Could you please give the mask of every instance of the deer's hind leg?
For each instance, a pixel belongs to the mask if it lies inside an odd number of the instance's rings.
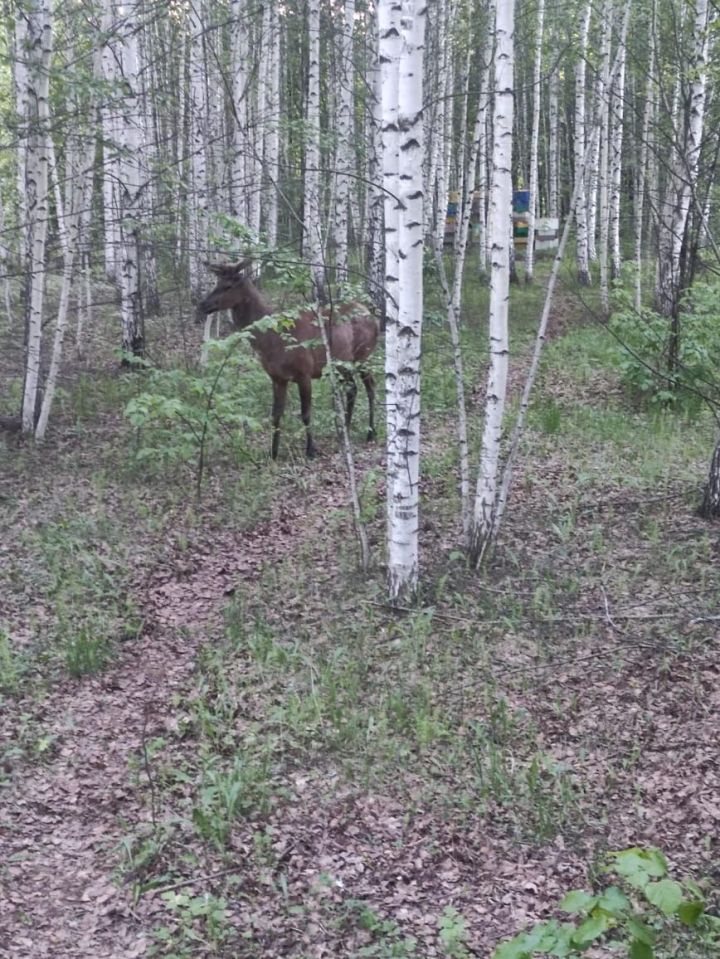
[[[338,371],[345,385],[346,398],[345,411],[345,425],[349,429],[351,422],[354,409],[357,392],[357,385],[352,371],[348,369],[342,369]]]
[[[272,435],[271,454],[273,460],[277,459],[279,445],[280,431],[280,424],[284,411],[286,401],[287,387],[287,382],[279,380],[273,379],[273,397],[272,420],[273,426]]]
[[[368,403],[369,425],[366,440],[369,442],[374,441],[376,437],[374,413],[375,389],[375,382],[371,373],[366,370],[361,370],[360,376],[366,391]]]
[[[314,442],[311,430],[312,386],[312,382],[309,376],[297,379],[297,382],[301,406],[301,417],[306,429],[306,456],[311,459],[317,455],[317,449]]]

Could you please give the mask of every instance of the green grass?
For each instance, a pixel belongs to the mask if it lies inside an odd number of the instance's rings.
[[[290,871],[277,836],[296,836],[308,816],[324,836],[326,808],[365,797],[389,797],[401,826],[396,841],[432,845],[439,837],[481,835],[497,849],[514,849],[524,861],[552,845],[551,857],[603,841],[602,824],[619,807],[632,811],[647,716],[655,729],[667,728],[667,715],[653,716],[703,650],[703,635],[690,631],[667,597],[698,589],[692,615],[713,612],[719,585],[711,532],[692,517],[692,495],[712,446],[712,424],[639,409],[618,387],[617,347],[603,328],[584,322],[568,287],[562,292],[569,329],[548,341],[500,550],[479,576],[468,571],[458,544],[454,379],[447,332],[437,317],[441,304],[429,278],[423,373],[426,449],[423,470],[423,587],[420,608],[402,616],[385,610],[383,568],[358,576],[349,513],[313,497],[324,481],[323,462],[307,467],[295,395],[285,417],[281,461],[267,463],[269,379],[245,353],[225,396],[260,426],[227,442],[221,430],[213,437],[200,504],[193,502],[194,454],[178,455],[183,424],[160,420],[138,430],[120,416],[124,406],[149,388],[168,399],[179,382],[185,398],[192,394],[194,375],[81,378],[60,400],[66,431],[49,468],[38,451],[23,450],[12,462],[19,495],[12,562],[0,572],[0,589],[34,596],[28,637],[21,646],[9,640],[15,621],[0,628],[0,692],[10,707],[68,673],[78,681],[108,666],[122,642],[131,642],[142,626],[130,587],[161,558],[192,555],[194,538],[266,519],[273,504],[291,496],[310,515],[309,535],[288,537],[286,555],[268,564],[258,582],[240,580],[221,629],[210,626],[192,681],[172,705],[173,724],[132,759],[131,774],[138,789],[146,789],[152,815],[127,823],[117,868],[137,893],[231,868],[211,891],[173,890],[155,939],[161,951],[191,954],[196,933],[209,949],[250,956],[253,930],[230,924],[226,913],[239,898],[250,914],[257,903],[290,928],[319,917],[333,935],[363,942],[338,954],[387,957],[423,954],[405,922],[339,891],[332,878],[315,877],[304,898],[288,887]],[[485,371],[487,288],[469,281],[462,330],[467,388],[478,389]],[[512,350],[528,353],[543,296],[544,262],[535,286],[512,289]],[[29,707],[2,759],[51,759],[54,741]],[[465,920],[454,904],[436,900],[431,911],[444,955],[465,955]],[[362,510],[376,544],[384,535],[384,485],[381,467],[371,467],[360,480]],[[328,381],[321,380],[314,390],[314,424],[320,447],[336,445]],[[653,696],[628,706],[639,643],[641,676],[652,675]],[[483,403],[476,394],[472,414],[474,464]],[[356,441],[363,435],[364,402],[359,396],[354,431]],[[640,606],[648,620],[621,619]],[[373,360],[380,383],[383,360],[380,350]],[[411,827],[422,822],[422,843]],[[655,499],[669,490],[677,499]]]

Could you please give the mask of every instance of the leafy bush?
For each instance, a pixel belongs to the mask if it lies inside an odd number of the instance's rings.
[[[127,403],[125,414],[138,431],[138,444],[135,455],[136,460],[161,472],[181,464],[195,464],[197,484],[202,480],[203,469],[212,451],[229,446],[236,456],[247,455],[246,432],[258,429],[258,421],[245,413],[252,400],[249,395],[246,378],[238,374],[236,363],[230,361],[245,334],[234,334],[225,340],[214,342],[208,364],[199,370],[189,371],[181,369],[155,370],[148,374],[147,389]]]
[[[658,849],[631,848],[610,855],[604,871],[617,877],[618,882],[597,893],[573,889],[559,904],[559,910],[579,918],[562,923],[557,920],[543,922],[503,943],[494,951],[494,959],[530,959],[534,956],[578,957],[591,946],[606,945],[614,950],[612,954],[633,959],[656,959],[682,956],[687,959],[718,954],[716,950],[720,947],[720,919],[708,913],[705,893],[699,885],[689,880],[680,882],[668,877],[668,863]]]
[[[645,399],[652,406],[681,408],[688,413],[698,412],[707,396],[717,399],[720,391],[716,373],[720,365],[720,309],[718,305],[720,290],[717,285],[698,283],[687,295],[678,322],[679,334],[676,371],[669,369],[669,355],[671,344],[671,329],[670,320],[649,310],[635,311],[626,291],[619,294],[619,311],[613,315],[610,328],[624,348],[619,363],[623,381],[629,390]]]

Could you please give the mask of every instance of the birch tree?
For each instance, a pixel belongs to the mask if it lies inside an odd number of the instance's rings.
[[[620,222],[621,204],[621,190],[624,120],[626,47],[626,26],[621,30],[618,48],[619,68],[612,88],[611,105],[610,178],[609,228],[610,240],[610,279],[619,279],[621,268]]]
[[[537,17],[537,32],[534,59],[533,76],[533,108],[530,153],[530,201],[528,221],[528,233],[525,280],[529,283],[533,282],[534,261],[535,221],[539,209],[538,186],[538,154],[540,122],[541,88],[541,76],[544,18],[544,0],[538,0]]]
[[[49,211],[49,81],[52,53],[52,0],[29,0],[25,13],[18,13],[26,18],[26,48],[27,52],[26,97],[29,133],[25,159],[25,192],[28,244],[27,270],[30,277],[26,321],[26,340],[25,373],[22,407],[22,431],[28,435],[34,432],[40,385],[41,346],[45,284],[45,258]]]
[[[677,341],[677,317],[682,286],[681,265],[681,253],[686,233],[691,202],[696,190],[705,114],[708,56],[708,0],[695,0],[692,28],[692,67],[687,112],[682,127],[674,123],[673,135],[680,145],[674,154],[674,161],[667,188],[669,199],[667,206],[670,212],[664,218],[661,227],[662,235],[659,245],[658,281],[656,296],[658,312],[674,320],[671,340]],[[671,369],[676,351],[671,344]]]
[[[121,55],[117,45],[115,8],[112,0],[103,0],[101,23],[101,44],[95,64],[95,75],[103,81],[107,92],[112,91],[112,96],[107,95],[103,98],[100,109],[103,135],[103,200],[105,275],[113,284],[119,280],[120,234],[119,163],[119,150],[121,141],[120,114],[116,106],[116,92],[122,68]]]
[[[554,45],[552,69],[549,81],[548,113],[548,216],[553,217],[559,217],[559,122],[560,100],[560,74],[557,49]]]
[[[308,32],[309,42],[308,57],[306,129],[305,205],[303,235],[303,249],[305,257],[309,262],[313,281],[314,296],[321,303],[325,298],[325,278],[320,201],[320,17],[320,0],[309,0],[308,11]]]
[[[336,130],[337,145],[336,156],[336,188],[333,232],[336,280],[342,282],[347,281],[348,253],[348,210],[351,168],[353,155],[352,142],[353,108],[353,35],[355,15],[355,0],[345,0],[342,11],[341,32],[338,48],[338,82]]]
[[[265,155],[268,183],[266,194],[266,224],[267,242],[270,248],[275,248],[278,240],[278,186],[280,163],[280,86],[281,20],[277,4],[272,4],[271,9],[269,48],[268,84]]]
[[[495,28],[495,88],[492,181],[490,204],[490,244],[491,252],[489,329],[490,363],[485,400],[485,416],[481,445],[480,464],[475,495],[470,552],[472,564],[479,564],[491,537],[497,490],[498,473],[507,387],[509,341],[508,334],[510,268],[510,238],[508,230],[508,216],[512,206],[512,152],[513,142],[514,0],[505,0],[497,5]]]
[[[49,370],[35,435],[38,442],[44,441],[55,394],[57,379],[61,364],[68,317],[68,310],[80,233],[82,206],[88,194],[87,182],[92,180],[93,144],[86,139],[80,139],[69,144],[66,163],[66,195],[63,207],[63,215],[59,216],[59,225],[63,235],[63,271],[62,284]]]
[[[247,189],[246,176],[248,68],[249,52],[246,0],[230,0],[231,28],[230,68],[231,74],[231,111],[233,119],[231,141],[231,186],[230,193],[232,214],[245,226],[248,221]]]
[[[600,155],[598,181],[599,254],[600,293],[603,312],[607,316],[609,312],[608,258],[609,250],[609,174],[610,130],[610,98],[609,73],[613,19],[613,0],[605,0],[603,7],[603,18],[602,61],[599,84],[598,101],[599,114],[597,120],[600,132]]]
[[[203,293],[204,275],[201,269],[201,259],[208,247],[208,192],[207,133],[206,129],[208,112],[205,75],[204,18],[205,7],[203,0],[193,0],[188,11],[188,26],[190,33],[189,95],[190,159],[190,179],[191,187],[188,213],[189,221],[189,269],[191,293],[194,299],[199,299]]]
[[[656,4],[654,0],[648,34],[650,48],[649,67],[646,81],[644,111],[637,166],[636,197],[634,207],[635,243],[635,309],[638,314],[642,307],[643,228],[645,208],[645,197],[648,169],[650,130],[652,120],[654,115],[656,50],[655,45],[656,28],[655,13]]]
[[[143,145],[142,121],[139,111],[139,69],[136,3],[125,4],[122,40],[124,84],[124,94],[122,108],[122,153],[119,182],[121,202],[121,273],[120,277],[123,363],[130,364],[133,357],[142,357],[144,350],[144,332],[141,306],[139,220],[141,213],[141,149]]]
[[[581,13],[580,21],[578,58],[575,68],[575,118],[574,141],[575,177],[576,183],[574,191],[577,197],[576,217],[577,269],[578,281],[583,285],[589,285],[590,278],[585,184],[577,179],[584,170],[585,141],[586,61],[591,8],[588,1]]]
[[[15,15],[13,53],[13,73],[17,127],[20,134],[17,139],[16,217],[18,225],[18,253],[24,260],[28,255],[27,216],[27,206],[25,189],[26,167],[28,108],[28,79],[27,72],[29,58],[26,53],[28,45],[28,21],[22,10],[18,9]]]
[[[397,313],[388,317],[388,336],[386,344],[386,399],[388,430],[387,468],[388,568],[389,596],[393,604],[412,597],[417,589],[418,573],[419,473],[420,439],[420,359],[423,303],[423,56],[426,10],[425,0],[403,0],[402,6],[391,0],[379,0],[381,60],[388,82],[383,84],[384,163],[389,170],[388,180],[396,185],[396,203],[400,211],[386,211],[386,237],[396,229],[398,237],[397,260],[392,253],[388,258],[388,267],[397,269]]]
[[[369,141],[368,181],[367,248],[368,291],[371,299],[381,312],[385,315],[387,305],[384,290],[385,260],[384,229],[384,209],[386,204],[393,201],[383,190],[383,114],[382,93],[383,71],[380,60],[378,12],[376,4],[371,12],[369,28],[370,32],[369,80],[367,84],[370,100],[368,111]]]

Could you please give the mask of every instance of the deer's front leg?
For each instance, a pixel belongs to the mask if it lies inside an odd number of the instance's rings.
[[[306,454],[308,458],[314,458],[317,454],[317,450],[312,435],[311,426],[312,387],[310,377],[304,377],[297,380],[300,398],[301,408],[301,417],[306,429]]]
[[[272,459],[277,459],[279,445],[280,431],[280,423],[284,412],[286,399],[287,387],[287,382],[277,380],[273,379],[273,398],[272,421],[273,425],[271,451]]]

